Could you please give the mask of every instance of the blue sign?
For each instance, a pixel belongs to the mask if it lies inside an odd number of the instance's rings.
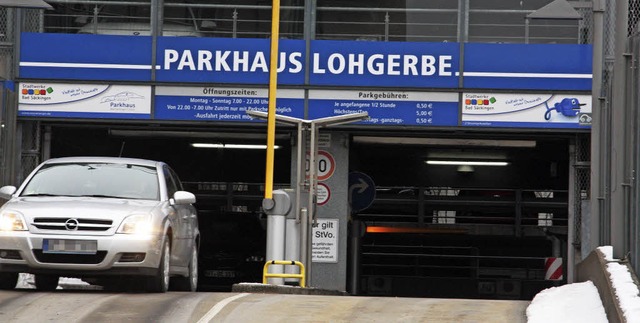
[[[459,43],[387,42],[322,41],[312,41],[311,47],[312,53],[310,80],[311,85],[370,86],[417,87],[457,88],[459,76]]]
[[[309,97],[309,118],[314,119],[338,115],[367,112],[369,116],[369,120],[361,121],[356,124],[392,126],[458,126],[458,95],[454,93],[437,93],[390,91],[350,91],[328,90],[311,90]]]
[[[87,80],[110,81],[151,81],[151,55],[152,43],[150,37],[141,37],[106,35],[63,34],[29,33],[22,33],[21,37],[19,77],[25,78]]]
[[[262,120],[252,118],[247,114],[246,110],[268,111],[268,89],[251,88],[177,87],[157,87],[154,108],[154,118],[164,120],[177,120],[208,121],[257,122]],[[304,113],[304,92],[300,90],[280,90],[280,96],[276,101],[276,114],[284,115],[303,119]]]
[[[495,89],[565,90],[579,90],[590,91],[592,87],[592,45],[564,44],[503,44],[469,43],[465,45],[464,76],[463,74],[464,88]]]
[[[366,174],[359,172],[349,172],[349,186],[348,197],[351,207],[351,212],[356,213],[366,209],[373,203],[376,193],[375,185],[372,179]]]
[[[574,90],[591,91],[592,65],[592,49],[591,45],[543,44],[492,44],[464,43],[464,65],[461,71],[460,43],[334,41],[316,40],[311,42],[311,53],[306,53],[304,40],[281,40],[279,44],[278,71],[278,83],[285,85],[305,85],[305,70],[309,69],[309,86],[341,86],[443,88],[464,88],[483,89]],[[199,38],[195,37],[157,37],[156,66],[151,65],[152,39],[148,36],[88,35],[69,34],[22,33],[19,76],[23,78],[56,80],[137,81],[243,84],[269,84],[270,44],[268,39]],[[307,54],[310,58],[309,66],[304,66]],[[151,78],[152,67],[155,71],[156,79]]]
[[[158,37],[156,81],[173,82],[224,83],[249,84],[268,84],[269,78],[270,50],[270,39],[201,38],[187,37]],[[304,62],[305,42],[300,40],[281,40],[279,43],[278,84],[304,84]]]

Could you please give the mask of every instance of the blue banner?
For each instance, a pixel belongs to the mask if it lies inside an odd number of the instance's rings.
[[[367,86],[418,87],[457,88],[459,76],[459,43],[385,42],[331,41],[313,41],[311,45],[312,54],[310,80],[310,85]]]
[[[384,92],[362,91],[312,90],[310,94],[309,107],[309,119],[314,119],[339,115],[367,112],[369,116],[369,120],[361,121],[356,124],[392,126],[458,126],[458,97],[456,93],[433,93],[389,91]]]
[[[154,119],[167,120],[214,121],[249,122],[256,122],[262,120],[254,119],[247,114],[247,110],[268,111],[268,90],[256,88],[217,88],[207,87],[201,88],[163,87],[156,88]],[[280,90],[280,95],[276,102],[276,114],[284,115],[303,119],[304,113],[304,94],[302,90]]]
[[[114,81],[151,81],[151,53],[152,43],[150,37],[141,37],[106,35],[63,34],[29,33],[22,33],[21,37],[19,77],[23,78],[48,79]]]
[[[268,84],[269,78],[270,52],[270,39],[199,38],[188,37],[158,37],[158,50],[156,79],[160,81],[179,82],[214,83],[259,84]],[[304,84],[304,54],[305,42],[298,40],[281,40],[279,43],[278,84]]]
[[[579,90],[590,91],[592,86],[592,45],[552,44],[502,44],[468,43],[465,47],[464,74],[463,76],[464,88],[499,89],[561,90]]]
[[[305,69],[309,70],[309,86],[343,86],[429,88],[461,88],[474,89],[572,90],[587,91],[591,89],[592,67],[592,47],[588,45],[546,44],[492,44],[464,43],[464,69],[460,70],[460,43],[394,42],[332,41],[312,40],[309,66],[305,66],[306,51],[304,40],[281,40],[279,44],[278,85],[305,85]],[[24,78],[54,80],[139,81],[152,82],[152,45],[150,36],[131,36],[22,33],[19,77]],[[158,37],[154,81],[168,82],[266,85],[269,79],[270,44],[268,39],[199,38],[195,37]]]

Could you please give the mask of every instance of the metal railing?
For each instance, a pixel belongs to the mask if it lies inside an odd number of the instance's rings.
[[[374,224],[413,225],[503,225],[519,227],[557,227],[566,228],[568,224],[567,212],[568,212],[567,190],[505,189],[418,187],[377,187],[376,198],[371,207],[357,214],[358,219]]]
[[[306,286],[305,275],[305,268],[303,264],[298,261],[284,260],[270,260],[265,263],[263,270],[263,284],[267,284],[267,278],[294,278],[299,279],[299,286],[303,288],[307,287]],[[272,265],[291,265],[299,267],[300,271],[300,274],[274,273],[269,273],[268,268]]]
[[[451,1],[445,9],[433,4],[421,3],[411,7],[332,6],[328,5],[312,8],[315,17],[313,39],[338,40],[437,42],[497,42],[526,43],[526,16],[540,8],[531,8],[515,2],[500,8],[483,7],[479,4],[458,8],[459,1]],[[69,33],[86,32],[88,21],[98,22],[107,18],[113,21],[129,22],[133,20],[147,23],[146,31],[151,30],[151,12],[162,12],[165,31],[170,28],[170,23],[177,20],[192,25],[195,32],[201,37],[268,38],[270,34],[271,5],[251,4],[203,3],[199,4],[165,1],[162,8],[152,8],[156,2],[134,1],[49,0],[56,10],[45,12],[45,32]],[[581,22],[554,21],[530,26],[531,32],[528,42],[559,43],[590,43],[590,13],[584,5],[577,5],[577,10],[584,16]],[[306,8],[302,6],[286,6],[281,6],[280,37],[291,39],[304,39],[304,19]],[[120,16],[107,15],[100,9],[106,6],[126,8],[127,13]],[[117,28],[125,28],[116,32],[123,33],[129,28],[142,28],[134,25],[128,26],[120,24]],[[94,34],[100,26],[95,25]]]

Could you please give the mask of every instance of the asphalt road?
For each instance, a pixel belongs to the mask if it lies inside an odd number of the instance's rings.
[[[109,293],[101,291],[73,290],[59,290],[48,293],[26,290],[0,291],[0,322],[173,322],[230,322],[234,323],[253,322],[430,322],[526,322],[525,311],[529,301],[503,301],[411,298],[332,296],[235,293],[200,293],[171,292],[163,294],[129,293]]]

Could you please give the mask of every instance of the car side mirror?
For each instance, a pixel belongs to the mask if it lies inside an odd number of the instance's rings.
[[[197,201],[195,195],[189,192],[185,191],[176,191],[173,196],[173,203],[177,205],[193,204]]]
[[[16,192],[17,188],[14,186],[4,186],[0,188],[0,198],[6,199],[7,200],[11,199],[12,195]]]

